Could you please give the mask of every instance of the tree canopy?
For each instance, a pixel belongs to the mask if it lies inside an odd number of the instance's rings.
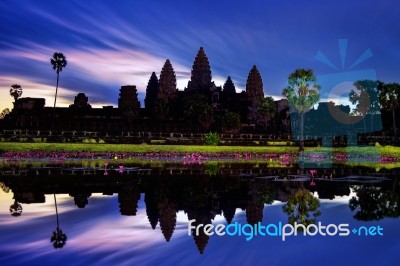
[[[319,93],[320,87],[316,82],[316,78],[313,73],[312,69],[297,69],[292,73],[291,73],[288,79],[288,85],[282,92],[283,96],[287,98],[289,105],[293,107],[296,111],[300,113],[304,113],[310,110],[312,106],[318,102],[320,97]]]
[[[13,100],[17,101],[17,99],[21,96],[23,91],[21,85],[17,84],[13,84],[10,89],[10,95],[15,99]]]

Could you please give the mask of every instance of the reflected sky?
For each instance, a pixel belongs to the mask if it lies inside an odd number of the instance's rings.
[[[187,216],[181,210],[178,214],[175,231],[170,241],[166,243],[158,224],[155,230],[151,229],[146,213],[142,193],[136,216],[121,216],[118,210],[118,200],[116,196],[93,195],[89,200],[89,204],[83,209],[76,208],[73,199],[67,195],[57,195],[60,222],[60,226],[69,238],[64,249],[54,250],[49,240],[51,233],[56,228],[56,220],[53,195],[46,195],[46,204],[22,204],[24,211],[21,217],[12,217],[8,212],[9,205],[13,202],[11,193],[0,192],[1,199],[0,208],[0,265],[19,265],[28,263],[32,265],[85,265],[89,264],[126,265],[140,264],[145,265],[214,265],[218,264],[245,265],[300,265],[312,264],[335,265],[394,265],[400,258],[398,219],[384,219],[379,221],[367,222],[355,221],[348,205],[348,197],[338,197],[334,200],[321,200],[321,215],[319,219],[323,224],[336,223],[349,223],[350,227],[378,225],[384,228],[384,237],[360,237],[352,235],[345,237],[290,237],[283,243],[279,237],[256,237],[249,241],[242,237],[211,236],[203,255],[199,254],[192,236],[187,235]],[[287,217],[282,211],[282,203],[276,201],[271,205],[264,207],[263,224],[270,223],[287,222]],[[246,223],[246,214],[238,208],[233,222]],[[222,217],[217,215],[213,223],[226,223]]]

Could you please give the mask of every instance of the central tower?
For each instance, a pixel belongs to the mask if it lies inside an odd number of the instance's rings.
[[[191,78],[185,91],[193,93],[203,93],[208,94],[213,86],[211,73],[210,66],[208,59],[204,51],[203,47],[200,48],[194,61],[191,73]]]

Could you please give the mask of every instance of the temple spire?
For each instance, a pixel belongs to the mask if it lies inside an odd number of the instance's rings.
[[[151,113],[154,108],[154,104],[157,97],[158,90],[159,86],[159,81],[155,73],[156,72],[153,72],[150,78],[146,89],[145,106],[147,112]]]
[[[158,98],[162,99],[166,102],[168,102],[176,97],[176,77],[175,72],[169,59],[167,59],[161,71],[160,76],[159,83]]]
[[[158,210],[159,222],[162,233],[163,234],[166,241],[168,242],[171,238],[175,229],[176,223],[176,204],[170,202],[166,201],[159,203],[158,204]]]
[[[229,75],[224,85],[223,86],[223,92],[227,94],[236,94],[236,91],[235,86],[230,76]]]
[[[264,98],[263,85],[262,79],[260,74],[256,66],[254,65],[250,71],[247,79],[246,88],[246,93],[248,101],[254,106],[263,98]]]
[[[187,89],[186,90],[190,92],[208,92],[213,85],[212,80],[210,65],[207,57],[202,46],[200,48],[194,61],[191,73],[191,79],[188,83]]]

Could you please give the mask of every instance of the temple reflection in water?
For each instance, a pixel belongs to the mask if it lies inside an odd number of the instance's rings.
[[[312,215],[307,221],[313,223],[319,218],[319,199],[333,199],[337,196],[349,196],[351,192],[355,193],[348,204],[356,219],[365,221],[400,216],[399,182],[396,178],[398,170],[378,170],[365,167],[350,168],[342,165],[327,169],[270,168],[261,164],[236,164],[232,163],[214,164],[207,164],[188,167],[171,163],[155,167],[107,165],[107,169],[103,167],[47,166],[18,168],[13,166],[3,167],[0,182],[3,192],[13,193],[15,202],[10,202],[10,213],[14,216],[23,215],[22,204],[44,203],[46,194],[53,195],[56,201],[56,194],[68,194],[72,197],[77,208],[84,208],[89,204],[92,194],[118,195],[119,214],[126,216],[136,216],[138,209],[138,202],[143,196],[150,229],[160,230],[167,242],[172,241],[177,221],[177,213],[183,210],[189,220],[196,220],[195,224],[211,224],[217,215],[222,215],[228,224],[233,221],[237,209],[244,209],[248,225],[262,222],[265,204],[272,204],[275,200],[300,206],[295,213],[288,208],[284,209],[290,222]],[[194,241],[200,253],[203,254],[210,237],[200,231],[199,235],[193,235]],[[54,246],[63,247],[67,238],[58,225],[58,212],[57,214],[57,226],[52,236],[62,242],[56,242]],[[307,201],[314,202],[314,207]],[[307,196],[302,198],[301,194]]]

